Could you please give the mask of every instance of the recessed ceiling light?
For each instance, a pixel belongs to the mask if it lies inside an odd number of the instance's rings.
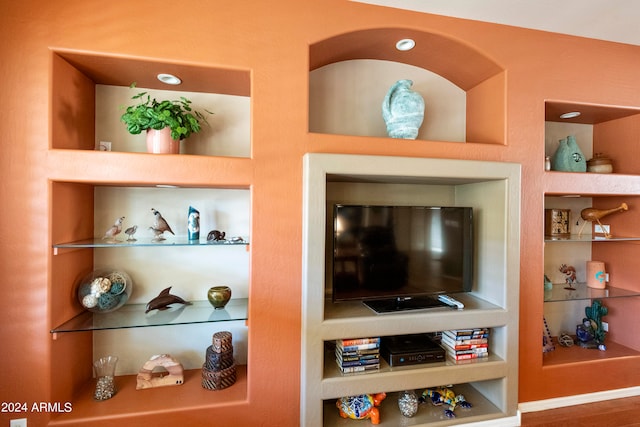
[[[561,114],[560,117],[560,118],[565,119],[569,119],[577,117],[581,115],[581,113],[577,111],[572,111],[574,112],[569,112]]]
[[[405,38],[407,39],[402,39],[397,42],[396,45],[396,49],[400,50],[401,51],[408,51],[414,48],[416,43],[413,39]]]
[[[178,85],[182,83],[181,79],[174,75],[165,73],[162,73],[157,75],[158,80],[166,84],[173,85]]]

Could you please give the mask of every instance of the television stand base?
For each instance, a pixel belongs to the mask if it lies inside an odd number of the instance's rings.
[[[395,298],[363,301],[363,303],[377,314],[382,314],[400,312],[415,310],[419,310],[439,308],[452,308],[449,305],[441,301],[435,296],[423,296],[419,297]]]

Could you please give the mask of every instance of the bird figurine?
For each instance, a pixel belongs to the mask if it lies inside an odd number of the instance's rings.
[[[151,230],[154,235],[154,237],[152,240],[153,242],[157,242],[161,241],[166,240],[163,235],[164,231],[162,230],[157,229],[151,226],[150,225],[149,230]]]
[[[119,234],[122,230],[122,224],[125,217],[124,216],[119,218],[115,220],[115,222],[105,233],[103,237],[103,239],[105,239],[111,241],[116,241],[115,236]]]
[[[153,213],[155,217],[155,222],[153,226],[154,232],[155,233],[156,231],[162,233],[167,232],[167,231],[174,235],[175,235],[171,228],[167,222],[162,216],[160,212],[153,208],[150,209]]]
[[[604,209],[590,208],[586,208],[581,211],[581,218],[585,221],[579,231],[578,235],[581,236],[583,229],[587,222],[596,222],[600,225],[605,238],[610,239],[612,236],[605,228],[600,221],[600,219],[613,213],[621,211],[626,211],[629,209],[627,203],[623,203],[618,207],[606,210]]]
[[[138,226],[136,225],[133,226],[128,228],[123,232],[128,236],[127,240],[132,242],[138,240],[133,237],[133,235],[136,233],[137,229]]]

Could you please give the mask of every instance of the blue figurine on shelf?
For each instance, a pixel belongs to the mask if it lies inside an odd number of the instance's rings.
[[[577,325],[576,329],[576,333],[580,346],[587,348],[597,348],[603,351],[607,349],[604,343],[606,332],[603,328],[602,323],[602,317],[607,315],[608,311],[607,307],[603,306],[601,300],[594,300],[592,306],[585,307],[585,312],[586,316],[583,320],[582,324]]]
[[[444,410],[444,415],[448,418],[455,418],[455,414],[454,412],[456,408],[471,408],[472,404],[466,401],[465,397],[461,394],[457,394],[449,387],[441,386],[443,387],[427,388],[423,393],[419,400],[421,402],[425,402],[429,401],[436,406],[446,405],[447,406]]]

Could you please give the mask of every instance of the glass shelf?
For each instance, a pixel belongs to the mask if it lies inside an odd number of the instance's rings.
[[[588,235],[584,235],[580,236],[576,234],[571,235],[566,237],[559,237],[545,236],[545,242],[605,242],[628,241],[640,241],[640,237],[633,237],[615,236],[611,238],[606,238],[603,236]]]
[[[222,246],[249,245],[249,240],[242,237],[233,237],[228,240],[214,241],[190,241],[185,237],[169,237],[165,240],[159,241],[155,241],[151,238],[143,238],[133,241],[121,240],[111,241],[100,238],[96,238],[52,245],[55,249],[64,248],[84,248],[137,247],[144,247],[153,246],[157,247],[168,246]]]
[[[214,309],[208,301],[195,301],[190,305],[176,304],[163,311],[155,310],[145,314],[146,304],[128,304],[113,312],[107,313],[94,313],[85,311],[50,331],[53,333],[61,333],[146,327],[218,322],[244,320],[248,319],[248,299],[244,298],[231,299],[224,309]]]
[[[630,297],[640,296],[640,291],[633,291],[609,286],[604,289],[596,289],[588,287],[585,282],[572,285],[576,289],[574,290],[566,289],[567,285],[565,284],[554,284],[552,290],[544,290],[544,302],[553,302],[598,299]]]

